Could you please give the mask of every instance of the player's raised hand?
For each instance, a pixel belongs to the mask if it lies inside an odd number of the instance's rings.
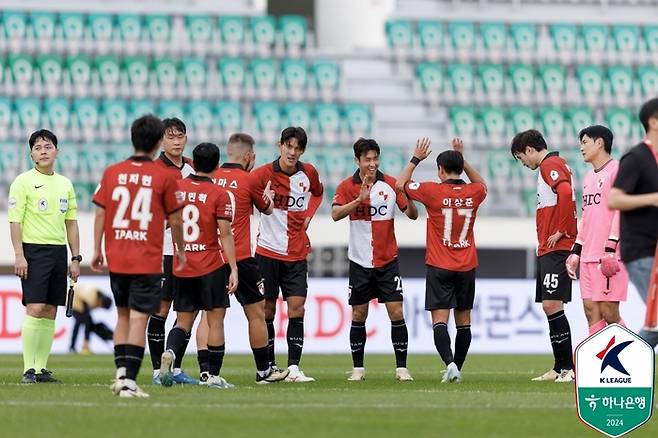
[[[362,202],[368,198],[373,185],[372,178],[370,175],[366,175],[363,180],[357,200],[360,202]]]
[[[229,295],[233,295],[237,289],[238,285],[238,271],[236,266],[236,269],[231,269],[231,272],[229,276],[228,289],[228,293]]]
[[[90,266],[93,272],[102,272],[102,268],[104,263],[104,258],[102,252],[95,252],[94,255],[91,260]]]
[[[430,148],[431,142],[429,137],[424,137],[417,140],[417,143],[414,152],[413,156],[421,161],[427,158],[431,154],[431,150]]]
[[[453,150],[459,152],[463,155],[464,147],[463,139],[456,137],[452,139],[451,144]]]
[[[263,192],[262,199],[267,203],[273,203],[274,201],[275,193],[271,188],[271,180],[269,180]]]

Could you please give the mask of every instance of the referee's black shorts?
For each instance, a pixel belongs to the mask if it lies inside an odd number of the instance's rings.
[[[21,279],[22,287],[22,301],[23,305],[34,303],[43,303],[62,307],[66,302],[68,267],[67,259],[68,255],[66,245],[56,245],[23,243],[23,251],[28,264],[28,274],[26,279]]]

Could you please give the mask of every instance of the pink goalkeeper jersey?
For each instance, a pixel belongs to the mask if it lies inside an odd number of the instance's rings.
[[[608,195],[618,172],[619,162],[615,160],[611,160],[599,169],[589,171],[586,175],[583,182],[582,207],[583,211],[581,224],[576,242],[582,245],[581,262],[598,262],[603,255],[606,242],[609,238],[619,240],[619,212],[615,210],[610,210],[607,206]]]

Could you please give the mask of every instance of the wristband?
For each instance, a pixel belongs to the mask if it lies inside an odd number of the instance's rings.
[[[418,166],[421,161],[420,159],[414,156],[413,156],[410,161],[410,163],[416,166]]]
[[[574,243],[571,249],[571,253],[576,255],[580,256],[582,249],[582,245],[578,243]]]
[[[608,253],[615,253],[617,247],[618,241],[617,241],[613,239],[608,239],[605,245],[605,252]]]

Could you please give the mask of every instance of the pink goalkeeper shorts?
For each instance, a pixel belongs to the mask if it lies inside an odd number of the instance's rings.
[[[600,272],[599,262],[586,262],[580,264],[580,285],[581,297],[584,299],[590,299],[595,302],[606,301],[615,301],[617,302],[626,301],[629,281],[629,277],[624,265],[620,261],[620,271],[610,278],[608,284],[608,279]]]

